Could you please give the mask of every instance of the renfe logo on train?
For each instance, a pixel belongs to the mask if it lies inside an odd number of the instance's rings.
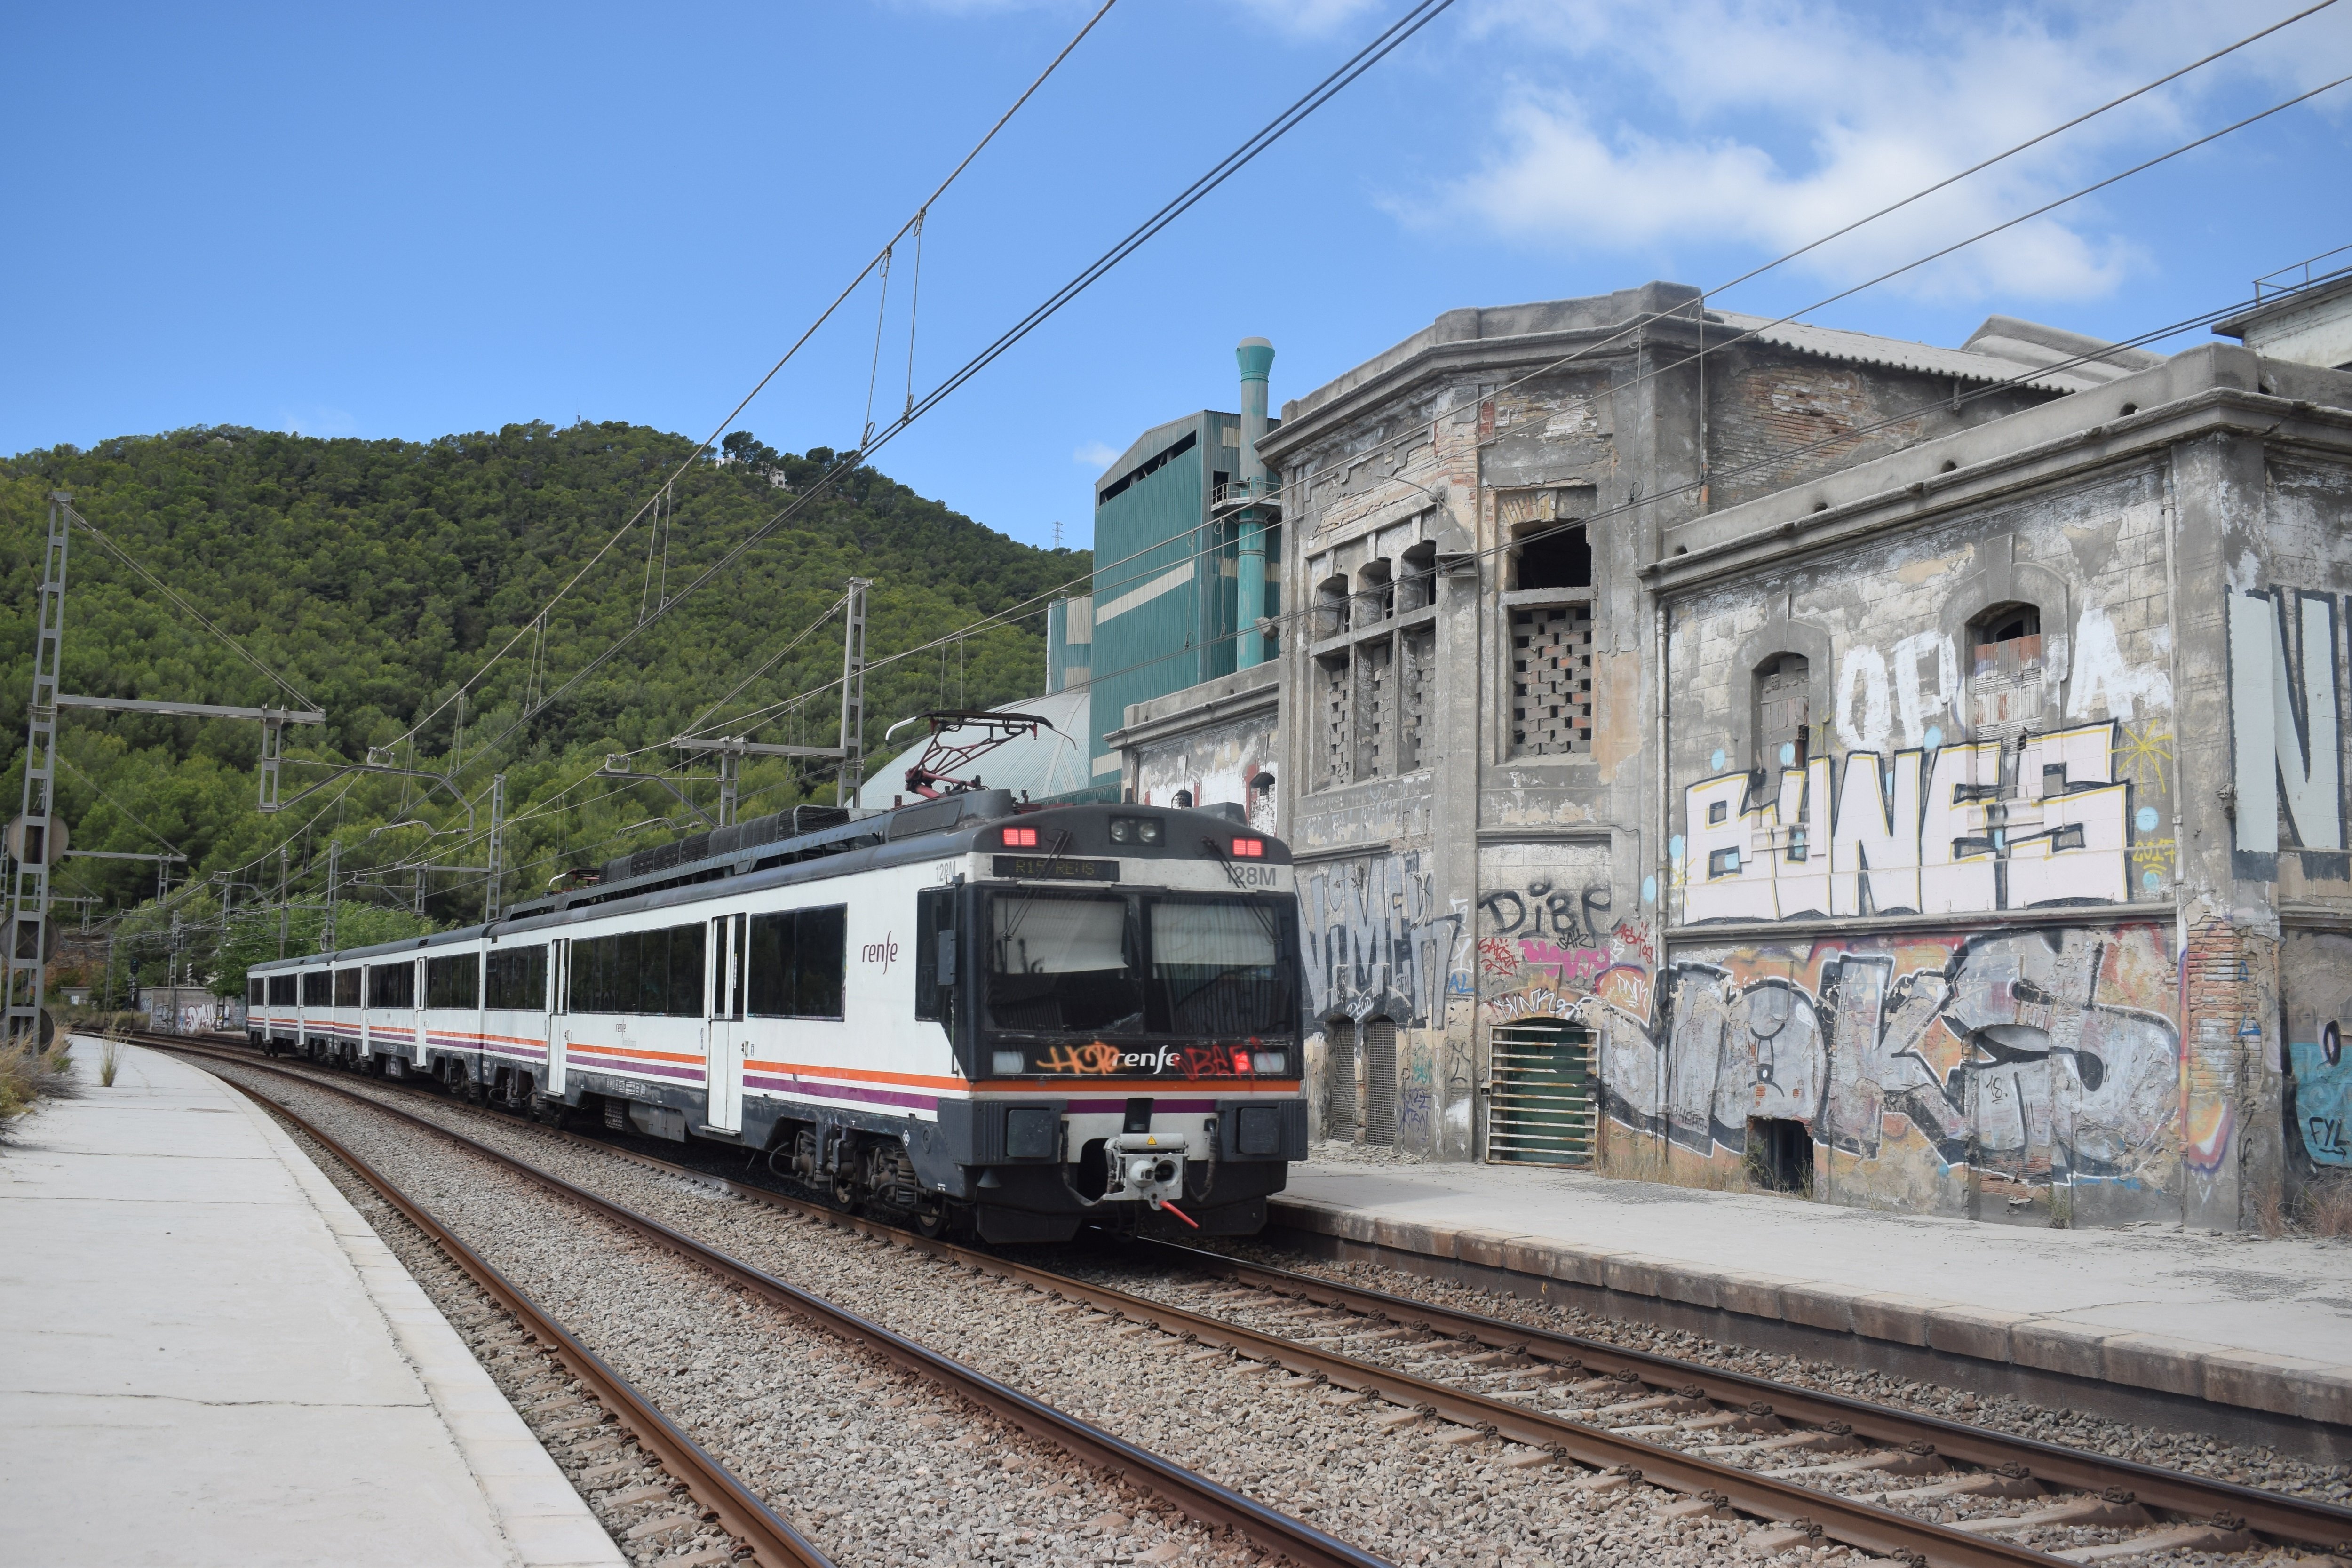
[[[887,974],[898,954],[898,947],[893,931],[880,941],[864,944],[861,950],[861,963],[870,965],[880,964]]]

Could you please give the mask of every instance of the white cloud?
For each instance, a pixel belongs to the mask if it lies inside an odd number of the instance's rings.
[[[1762,257],[1791,249],[2252,30],[2263,18],[2244,9],[2154,0],[2105,11],[2055,7],[2038,12],[1857,11],[1827,0],[1700,0],[1668,9],[1621,0],[1508,0],[1475,16],[1466,33],[1511,63],[1492,121],[1496,147],[1483,163],[1434,193],[1389,205],[1414,223],[1468,220],[1502,236],[1620,253],[1684,241],[1746,242]],[[1818,278],[1855,282],[2001,221],[2231,118],[2205,99],[2249,78],[2277,89],[2312,73],[2311,50],[2347,27],[2328,13],[1824,247],[1798,264]],[[2099,232],[2099,209],[2090,205],[2056,211],[1908,276],[1895,287],[1921,296],[2079,298],[2109,291],[2140,259],[2131,247]]]
[[[1072,462],[1097,470],[1104,469],[1119,457],[1122,449],[1111,447],[1099,441],[1088,441],[1073,449]]]

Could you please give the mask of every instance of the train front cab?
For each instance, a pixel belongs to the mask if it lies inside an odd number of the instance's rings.
[[[1266,1198],[1285,1186],[1287,1163],[1307,1153],[1301,1036],[1303,1000],[1296,897],[1286,846],[1213,813],[1104,805],[1048,810],[982,830],[964,885],[925,890],[917,917],[918,1016],[936,1016],[950,1036],[970,1097],[941,1102],[931,1165],[951,1164],[982,1238],[1001,1242],[1066,1240],[1083,1225],[1176,1237],[1255,1234],[1265,1224]]]

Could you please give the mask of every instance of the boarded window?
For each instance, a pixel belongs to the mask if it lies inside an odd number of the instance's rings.
[[[1757,746],[1756,765],[1768,769],[1805,767],[1809,756],[1811,671],[1809,659],[1799,654],[1781,654],[1766,660],[1755,674],[1753,727]]]
[[[753,1016],[837,1019],[844,1016],[843,998],[845,961],[845,905],[755,915],[750,923],[748,1012]]]
[[[493,1010],[544,1012],[547,994],[547,948],[542,944],[493,951],[487,958],[487,1005]]]
[[[1591,751],[1592,723],[1591,661],[1592,616],[1590,604],[1575,603],[1553,605],[1524,605],[1511,609],[1512,662],[1512,752],[1514,755],[1585,755]]]
[[[427,964],[427,1006],[433,1008],[475,1008],[479,1003],[479,958],[470,953],[430,958]]]
[[[1393,642],[1386,637],[1359,646],[1354,662],[1357,692],[1355,734],[1357,742],[1354,776],[1360,779],[1380,778],[1391,771],[1390,710],[1393,690]]]
[[[1403,659],[1402,682],[1398,766],[1402,773],[1412,773],[1430,765],[1425,748],[1435,689],[1435,628],[1423,626],[1407,632],[1400,638]]]
[[[1979,616],[1970,626],[1969,718],[1974,733],[1980,739],[2005,738],[2038,726],[2043,716],[2045,697],[2043,651],[2039,609],[2030,605],[2013,604],[1997,606]]]
[[[1321,781],[1327,787],[1348,783],[1352,776],[1349,750],[1349,667],[1345,654],[1317,660],[1318,744]]]
[[[706,926],[699,921],[688,924],[574,941],[572,945],[569,1009],[573,1012],[678,1016],[701,1016]]]

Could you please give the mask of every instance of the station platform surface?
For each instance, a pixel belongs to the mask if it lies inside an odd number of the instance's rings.
[[[1706,1191],[1546,1167],[1390,1163],[1322,1146],[1270,1204],[1270,1224],[1291,1230],[1559,1284],[1600,1310],[1656,1302],[1700,1310],[1680,1314],[1729,1338],[1747,1318],[2339,1426],[2352,1426],[2352,1241],[2190,1233],[2171,1226],[2063,1230],[1866,1210],[1770,1194]]]
[[[0,1559],[43,1565],[341,1563],[366,1568],[615,1565],[626,1561],[502,1393],[375,1232],[268,1115],[214,1078],[163,1054],[126,1047],[113,1087],[99,1085],[98,1042],[82,1037],[72,1047],[79,1097],[48,1101],[0,1144],[0,1321],[8,1325],[0,1370]]]

